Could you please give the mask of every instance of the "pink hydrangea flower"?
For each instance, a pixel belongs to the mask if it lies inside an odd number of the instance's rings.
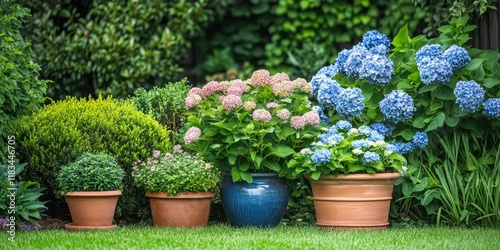
[[[243,94],[243,90],[238,86],[237,85],[233,85],[229,87],[226,92],[229,95],[234,95],[241,96]]]
[[[319,126],[320,122],[320,118],[319,114],[316,110],[312,110],[306,113],[302,116],[304,119],[306,124],[312,125],[315,126]]]
[[[152,172],[156,169],[155,168],[153,165],[150,169],[151,173]]]
[[[295,129],[301,129],[305,127],[306,123],[305,119],[301,116],[295,116],[291,118],[290,122],[290,126]]]
[[[290,116],[291,115],[288,109],[282,109],[277,112],[276,116],[282,120],[287,120]]]
[[[189,95],[193,95],[195,94],[201,96],[202,94],[202,89],[197,87],[194,87],[190,89],[188,93],[188,97]]]
[[[253,112],[252,117],[254,120],[268,122],[272,119],[270,112],[264,109],[258,109]]]
[[[295,89],[295,85],[290,81],[280,81],[273,85],[273,92],[276,96],[283,97],[288,97],[292,95]]]
[[[138,169],[138,166],[133,166],[133,168],[132,168],[134,171]]]
[[[222,90],[224,91],[228,91],[227,90],[231,85],[232,84],[228,81],[221,81],[220,84],[222,86]]]
[[[249,91],[247,84],[242,80],[240,79],[236,79],[231,81],[231,86],[235,86],[239,87],[242,91],[244,93],[248,92],[248,89]]]
[[[192,128],[189,128],[184,137],[184,141],[186,145],[188,145],[196,141],[200,138],[201,134],[201,130],[199,128],[195,127],[190,127]]]
[[[279,105],[275,102],[271,102],[267,104],[266,107],[266,108],[271,109],[278,108]]]
[[[217,92],[222,92],[224,89],[223,85],[218,82],[214,81],[212,81],[208,83],[202,88],[202,97],[205,98]]]
[[[302,92],[307,93],[311,93],[312,91],[312,85],[309,83],[303,78],[298,78],[293,81],[293,82],[296,88],[300,89]]]
[[[271,80],[270,85],[273,86],[278,83],[283,82],[287,82],[291,81],[288,75],[287,74],[282,72],[283,73],[277,73],[271,77]]]
[[[193,95],[188,95],[185,100],[186,109],[189,109],[198,105],[202,101],[202,97],[200,95],[196,94],[191,94]]]
[[[245,110],[250,111],[255,109],[256,107],[256,103],[253,101],[246,101],[246,103],[245,101],[243,105],[245,109]]]
[[[270,74],[268,70],[262,69],[260,70],[254,71],[250,80],[252,86],[257,87],[268,85],[270,84],[271,80]]]
[[[222,100],[222,104],[224,108],[225,109],[229,112],[241,106],[242,104],[242,100],[240,96],[229,94]]]

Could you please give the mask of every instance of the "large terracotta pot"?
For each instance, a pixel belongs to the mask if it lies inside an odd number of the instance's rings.
[[[306,176],[311,184],[315,209],[317,220],[317,225],[323,229],[386,229],[389,223],[388,220],[389,212],[392,196],[392,192],[395,180],[400,177],[400,173],[378,173],[376,174],[352,174],[346,175],[340,174],[336,177],[329,175],[323,175],[317,180],[313,180],[310,176]]]
[[[251,173],[253,180],[252,184],[244,181],[233,182],[230,174],[226,174],[221,191],[221,202],[227,217],[231,225],[239,227],[251,226],[258,227],[273,227],[278,225],[285,213],[288,202],[290,191],[286,184],[286,179],[278,177],[278,173]]]
[[[118,199],[122,193],[118,189],[113,191],[91,191],[69,192],[63,195],[69,207],[73,223],[69,223],[65,225],[65,229],[71,231],[75,230],[98,229],[108,230],[116,228],[117,226],[113,224],[113,219]]]
[[[145,196],[149,197],[152,215],[153,223],[156,226],[185,227],[196,227],[207,226],[212,198],[214,196],[214,192],[196,192],[182,193],[177,196],[167,196],[167,194],[163,192],[151,192],[147,191]]]

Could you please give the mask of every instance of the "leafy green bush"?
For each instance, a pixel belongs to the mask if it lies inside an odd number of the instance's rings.
[[[105,153],[116,158],[119,164],[125,172],[123,195],[118,203],[117,214],[120,218],[135,219],[137,215],[141,218],[147,218],[149,212],[144,194],[134,187],[131,173],[133,162],[137,159],[146,159],[155,149],[166,150],[170,148],[168,136],[168,131],[158,124],[153,118],[138,111],[131,106],[120,103],[110,98],[104,99],[100,97],[96,99],[85,99],[70,98],[46,106],[38,113],[31,116],[22,117],[18,122],[16,133],[20,147],[18,153],[21,160],[29,163],[23,177],[37,181],[43,186],[49,187],[52,192],[48,194],[50,199],[55,202],[56,206],[63,200],[54,198],[57,186],[56,178],[62,166],[74,161],[78,157],[85,152],[98,153]],[[58,215],[57,211],[50,211],[54,215]]]
[[[135,95],[127,99],[126,101],[134,104],[137,109],[146,114],[150,114],[154,119],[168,130],[171,131],[170,136],[170,141],[174,144],[179,140],[179,130],[183,125],[186,120],[185,98],[189,92],[190,86],[189,87],[186,77],[180,81],[173,83],[169,83],[163,87],[154,87],[153,89],[149,90],[142,88],[137,89],[134,93]]]
[[[16,181],[15,185],[11,186],[11,181],[10,177],[14,176],[15,180],[24,169],[27,163],[22,164],[14,165],[10,165],[15,167],[15,171],[14,175],[8,172],[13,170],[9,169],[9,165],[1,165],[0,166],[0,218],[8,218],[11,216],[15,216],[16,220],[16,225],[21,225],[21,219],[25,220],[33,224],[37,224],[36,219],[41,219],[41,212],[46,211],[45,202],[41,202],[39,199],[42,195],[45,188],[36,187],[38,183],[30,181]],[[11,195],[14,195],[15,199],[15,208],[11,204]],[[14,188],[14,191],[8,190]]]
[[[39,73],[40,69],[39,65],[34,63],[31,58],[32,53],[31,44],[25,41],[20,31],[22,27],[23,18],[29,14],[29,10],[22,7],[13,0],[0,1],[0,25],[1,29],[0,36],[0,84],[1,88],[0,95],[0,148],[7,148],[6,139],[11,127],[11,120],[31,109],[38,109],[47,89],[47,81],[39,79]],[[4,150],[0,150],[0,160],[5,159]]]
[[[35,60],[41,64],[44,69],[44,76],[54,79],[57,84],[50,89],[50,96],[58,98],[68,95],[86,96],[88,94],[102,92],[124,98],[138,87],[150,88],[156,82],[173,81],[182,70],[178,64],[187,55],[186,50],[191,44],[190,39],[201,32],[202,27],[215,17],[218,10],[227,1],[207,1],[203,0],[189,1],[180,0],[170,1],[150,1],[92,0],[84,4],[76,0],[52,1],[36,1],[22,0],[22,2],[33,10],[33,16],[25,33],[34,42]]]
[[[122,168],[118,164],[115,158],[109,155],[101,153],[99,154],[94,154],[86,152],[76,159],[76,161],[62,167],[58,175],[58,192],[64,193],[78,191],[109,191],[121,189],[122,180],[125,174]]]

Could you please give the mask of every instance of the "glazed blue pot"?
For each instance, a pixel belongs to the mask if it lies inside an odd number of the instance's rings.
[[[226,214],[227,218],[231,225],[239,227],[251,226],[258,227],[274,227],[280,222],[286,210],[290,192],[285,179],[278,177],[277,173],[252,173],[253,183],[248,183],[244,181],[233,182],[230,174],[226,174],[221,191],[221,200],[223,208]]]

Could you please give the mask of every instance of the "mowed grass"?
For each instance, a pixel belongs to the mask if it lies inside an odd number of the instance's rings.
[[[165,228],[143,227],[123,227],[110,231],[91,231],[69,232],[62,230],[51,230],[23,232],[16,232],[16,243],[8,242],[8,234],[0,233],[0,249],[6,249],[322,249],[440,249],[500,249],[500,229],[487,229],[483,228],[473,229],[437,227],[418,229],[390,229],[382,231],[325,231],[313,226],[298,227],[286,226],[279,226],[275,228],[236,228],[226,225],[213,225],[203,228]]]

